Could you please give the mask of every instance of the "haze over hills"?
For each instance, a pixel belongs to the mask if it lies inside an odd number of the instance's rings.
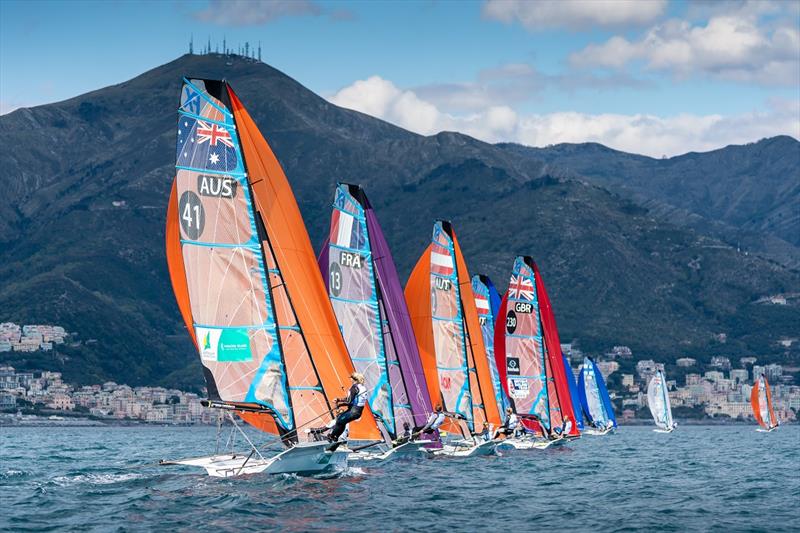
[[[18,110],[1,118],[0,187],[0,320],[54,322],[97,342],[64,351],[58,361],[71,379],[88,381],[111,378],[132,384],[197,385],[200,381],[197,360],[181,322],[169,284],[164,255],[164,220],[169,187],[174,173],[176,109],[181,76],[228,78],[256,121],[288,174],[315,245],[321,244],[329,224],[333,188],[336,180],[363,184],[385,231],[404,281],[428,241],[434,217],[452,219],[472,273],[485,272],[504,288],[515,254],[531,254],[538,261],[553,302],[563,341],[578,339],[585,350],[598,350],[625,343],[640,355],[674,358],[684,354],[699,355],[756,353],[774,359],[797,361],[798,351],[777,345],[778,338],[796,336],[800,310],[796,299],[783,306],[754,303],[765,296],[800,292],[800,275],[786,258],[798,253],[798,241],[790,239],[798,195],[798,167],[792,159],[798,141],[780,138],[733,149],[752,171],[729,178],[742,185],[735,196],[719,198],[729,186],[723,177],[732,164],[717,152],[683,155],[671,170],[685,181],[675,187],[667,171],[653,172],[663,162],[613,151],[597,145],[540,149],[484,143],[454,132],[423,137],[360,113],[336,107],[270,66],[238,58],[187,55],[124,83],[50,105]],[[780,258],[767,248],[758,253],[741,253],[720,233],[667,218],[660,206],[668,204],[710,221],[779,240]],[[692,192],[699,179],[706,179],[710,209]],[[765,189],[757,201],[743,188]],[[750,209],[741,219],[736,205]]]

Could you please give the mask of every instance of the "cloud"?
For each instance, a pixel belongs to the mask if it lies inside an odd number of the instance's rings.
[[[477,111],[499,103],[511,105],[536,99],[544,91],[548,89],[571,92],[581,90],[599,91],[617,89],[621,87],[636,88],[647,88],[651,86],[651,82],[635,79],[624,73],[613,72],[601,75],[580,71],[554,75],[544,73],[527,64],[507,64],[497,67],[481,70],[474,80],[463,82],[425,85],[412,88],[415,94],[421,98],[434,104],[441,109],[448,112]]]
[[[193,14],[194,18],[201,21],[227,26],[243,26],[260,25],[268,23],[283,17],[300,16],[316,16],[327,15],[333,20],[339,21],[352,20],[356,17],[351,11],[343,9],[337,9],[330,12],[311,0],[209,0],[208,6],[204,9]]]
[[[413,91],[399,88],[390,81],[376,75],[342,89],[329,99],[332,103],[383,119],[420,134],[430,135],[443,131],[458,131],[488,142],[515,142],[535,146],[562,143],[598,142],[616,149],[656,157],[677,155],[691,151],[707,151],[731,144],[742,144],[785,133],[800,139],[800,103],[794,100],[772,99],[764,110],[732,116],[680,114],[664,117],[646,114],[590,114],[567,111],[547,114],[520,115],[510,107],[489,105],[469,113],[457,114],[445,112]]]
[[[776,19],[773,15],[762,21],[762,15],[775,13],[775,7],[768,3],[749,4],[743,3],[733,12],[717,14],[708,19],[706,23],[694,24],[684,20],[672,19],[652,27],[640,39],[631,41],[621,36],[612,37],[602,44],[592,44],[570,56],[569,60],[573,67],[622,69],[635,61],[641,61],[648,70],[668,72],[680,78],[685,78],[696,73],[733,81],[758,83],[766,85],[797,85],[800,78],[800,31],[788,18]]]
[[[648,24],[660,16],[666,10],[667,0],[573,0],[569,1],[557,0],[487,0],[482,7],[483,17],[507,23],[520,22],[526,29],[535,30],[558,28],[566,28],[572,30],[580,30],[599,26],[606,27],[638,26]]]

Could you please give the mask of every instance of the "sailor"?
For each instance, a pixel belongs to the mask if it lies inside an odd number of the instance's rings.
[[[484,441],[488,441],[491,439],[490,428],[488,421],[484,421],[481,432],[473,434],[473,436],[480,439]]]
[[[430,434],[435,432],[445,421],[445,414],[441,405],[436,405],[434,412],[430,414],[424,426],[414,428],[414,434]]]
[[[353,372],[350,377],[353,383],[349,390],[347,399],[336,399],[337,407],[347,406],[347,409],[336,417],[336,421],[328,437],[331,442],[337,442],[349,423],[360,418],[367,400],[367,389],[364,383],[365,379],[363,375],[357,372]]]
[[[519,419],[510,406],[506,410],[506,417],[502,426],[498,428],[492,438],[495,439],[499,438],[501,435],[507,437],[512,437],[519,423]]]
[[[406,443],[410,441],[412,437],[412,429],[409,422],[403,422],[403,431],[398,438],[394,441],[394,445],[397,446]]]

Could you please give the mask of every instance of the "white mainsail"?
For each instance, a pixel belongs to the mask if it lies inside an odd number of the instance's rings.
[[[673,421],[670,402],[665,377],[662,371],[659,369],[651,379],[648,385],[648,406],[656,424],[659,428],[667,430],[672,430],[674,426]]]

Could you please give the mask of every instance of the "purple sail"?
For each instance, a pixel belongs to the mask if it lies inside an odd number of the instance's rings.
[[[355,185],[339,184],[335,193],[330,233],[322,248],[318,261],[346,344],[355,368],[365,376],[369,391],[368,402],[387,440],[400,437],[407,422],[411,427],[423,425],[433,409],[407,308],[391,253],[373,210],[362,189]]]

